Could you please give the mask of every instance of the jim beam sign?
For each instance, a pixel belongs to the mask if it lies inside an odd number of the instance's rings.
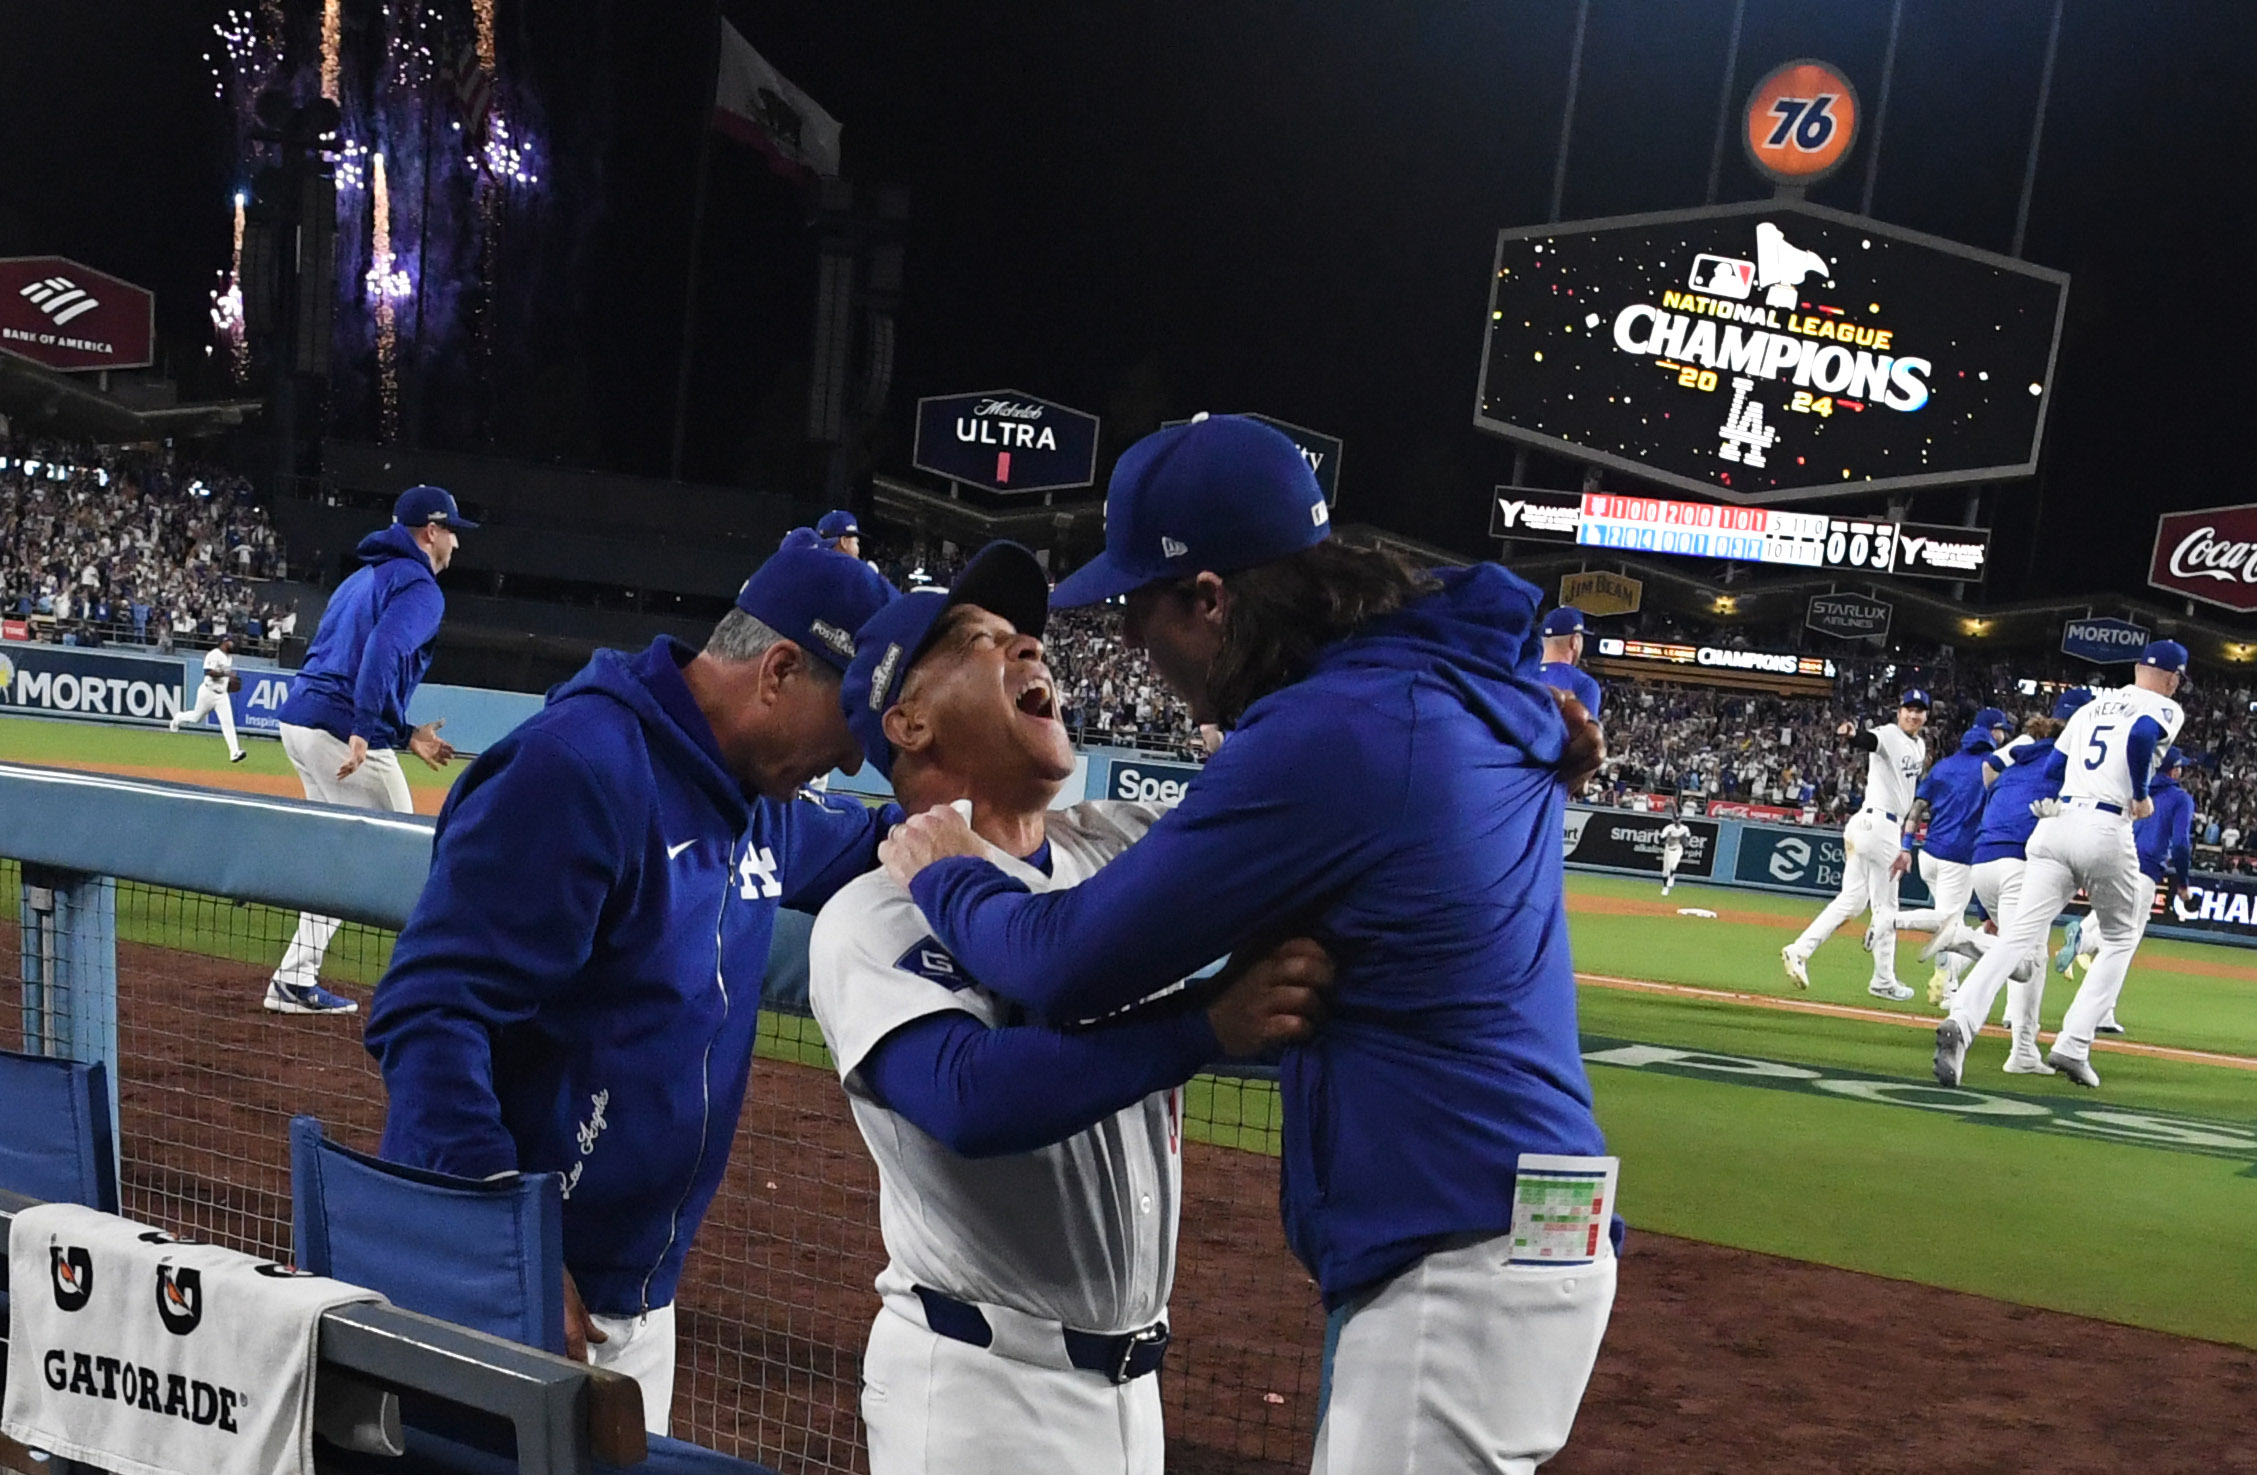
[[[2159,519],[2150,572],[2150,584],[2186,597],[2239,612],[2257,611],[2257,503],[2164,514]]]
[[[1806,614],[1806,626],[1813,630],[1847,639],[1884,637],[1888,632],[1894,608],[1887,602],[1851,593],[1814,595],[1810,600]]]
[[[1086,487],[1093,483],[1100,420],[1096,417],[1014,389],[920,399],[918,406],[913,464],[924,471],[999,493],[1025,493]]]
[[[1643,584],[1638,579],[1603,571],[1588,571],[1563,576],[1560,583],[1560,604],[1581,610],[1586,616],[1599,617],[1633,613],[1640,610]]]

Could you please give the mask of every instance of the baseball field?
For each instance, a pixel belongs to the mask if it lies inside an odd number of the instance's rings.
[[[2113,1469],[2134,1449],[2145,1469],[2257,1469],[2246,1425],[2257,1395],[2257,1101],[2257,951],[2157,940],[2143,945],[2117,1011],[2130,1032],[2095,1049],[2101,1089],[2000,1073],[2004,1037],[1985,1036],[1970,1053],[1965,1090],[1939,1090],[1929,1075],[1934,1010],[1874,1000],[1854,928],[1820,950],[1807,993],[1787,983],[1776,954],[1818,909],[1818,900],[1738,890],[1581,875],[1568,883],[1587,1062],[1610,1147],[1623,1158],[1621,1208],[1634,1228],[1615,1325],[1563,1470],[1687,1468],[2021,1469],[2020,1449],[2060,1469]],[[0,720],[0,758],[296,795],[297,786],[273,741],[250,740],[248,762],[230,768],[216,736],[136,731]],[[213,915],[144,889],[120,893],[120,939],[257,966],[289,919]],[[770,1103],[789,1106],[754,1180],[821,1117],[828,1155],[854,1157],[811,1025],[768,1031]],[[1259,1083],[1196,1083],[1186,1130],[1216,1147],[1274,1151],[1275,1094]],[[358,994],[381,970],[380,946],[332,968],[333,981]],[[408,762],[419,808],[435,810],[450,777]],[[2044,1022],[2054,1027],[2074,986],[2049,971]],[[1898,954],[1906,982],[1925,984],[1913,935]],[[1187,1168],[1187,1243],[1202,1202]],[[1311,1325],[1297,1304],[1279,1310],[1293,1326]],[[1306,1409],[1273,1411],[1299,1427]]]

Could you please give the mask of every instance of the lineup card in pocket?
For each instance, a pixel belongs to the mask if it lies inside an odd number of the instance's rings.
[[[1619,1170],[1619,1158],[1523,1154],[1519,1157],[1513,1207],[1510,1264],[1547,1265],[1591,1263],[1610,1232]]]

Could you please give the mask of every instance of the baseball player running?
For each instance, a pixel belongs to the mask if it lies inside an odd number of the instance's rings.
[[[1165,1453],[1159,1391],[1181,1198],[1181,1084],[1211,1060],[1307,1038],[1316,992],[1290,979],[1324,962],[1312,943],[1246,972],[1212,1001],[1178,989],[1161,1012],[1066,1033],[1023,1023],[1017,1006],[979,986],[934,937],[908,892],[881,869],[848,884],[821,911],[810,946],[811,1000],[879,1174],[881,1218],[888,1255],[864,1365],[863,1409],[874,1475],[983,1470],[1158,1473]],[[969,563],[951,590],[911,593],[864,623],[841,696],[850,726],[907,811],[964,803],[996,866],[1037,894],[1075,886],[1142,835],[1161,807],[1100,801],[1048,810],[1075,765],[1039,640],[1047,619],[1047,578],[1032,554],[1012,543],[992,543]]]
[[[1938,933],[1963,919],[1973,891],[1973,854],[1987,791],[1984,759],[1994,750],[1999,729],[1981,719],[1996,709],[1987,709],[1961,738],[1958,750],[1935,763],[1918,788],[1914,802],[1914,823],[1925,817],[1926,838],[1918,854],[1918,867],[1934,901],[1928,909],[1896,913],[1893,920],[1896,929]],[[1928,1003],[1941,1005],[1956,987],[1967,962],[1954,952],[1939,962],[1928,984]]]
[[[1662,895],[1667,896],[1673,887],[1675,874],[1682,860],[1685,845],[1692,833],[1679,814],[1672,813],[1669,822],[1657,832],[1660,840],[1663,882]]]
[[[168,730],[178,732],[182,725],[200,723],[207,714],[215,711],[231,763],[240,763],[247,757],[238,740],[229,694],[241,685],[235,674],[233,637],[228,636],[205,654],[203,672],[192,709],[175,715],[168,723]]]
[[[2097,1087],[2100,1078],[2088,1059],[2097,1024],[2113,1008],[2154,893],[2141,874],[2131,824],[2155,811],[2149,792],[2155,770],[2183,723],[2183,712],[2173,699],[2189,659],[2183,645],[2167,640],[2150,643],[2141,654],[2132,685],[2097,696],[2071,716],[2045,766],[2062,777],[2057,810],[2039,822],[2032,834],[2021,893],[2002,923],[1999,942],[1975,967],[1938,1034],[1933,1071],[1941,1084],[1958,1085],[1967,1051],[1998,987],[2016,962],[2039,948],[2062,906],[2082,885],[2101,936],[2100,953],[2062,1023],[2046,1062],[2082,1086]]]
[[[2088,688],[2071,688],[2058,699],[2051,716],[2032,717],[2015,743],[1984,758],[1985,781],[1991,783],[1976,838],[1973,872],[1974,892],[1994,927],[2011,912],[2021,890],[2026,864],[2026,848],[2041,811],[2056,801],[2060,783],[2048,770],[2055,743],[2068,717],[2093,697]],[[2042,994],[2041,958],[2033,955],[2011,962],[2008,976],[2006,1016],[2013,1042],[2002,1069],[2009,1074],[2053,1074],[2036,1050]],[[1947,919],[1920,955],[1926,960],[1948,950],[1969,961],[1979,961],[1999,940],[1995,931],[1977,931],[1961,919]],[[1990,1004],[1985,1003],[1982,1018],[1987,1020]]]
[[[1789,977],[1798,988],[1810,988],[1807,965],[1812,955],[1845,923],[1870,908],[1873,917],[1864,937],[1874,965],[1868,993],[1896,1002],[1911,999],[1913,991],[1896,980],[1894,966],[1897,881],[1909,867],[1910,857],[1902,848],[1903,831],[1926,759],[1926,747],[1919,737],[1930,710],[1929,693],[1918,687],[1903,691],[1894,722],[1862,730],[1845,721],[1836,735],[1851,738],[1853,749],[1870,754],[1861,807],[1844,830],[1845,865],[1841,891],[1795,941],[1782,948],[1781,960]]]
[[[469,1179],[541,1171],[562,1175],[567,1352],[637,1379],[648,1429],[667,1432],[676,1364],[675,1295],[685,1258],[724,1175],[752,1068],[761,985],[780,908],[812,912],[874,863],[882,815],[851,799],[818,802],[801,791],[810,776],[862,761],[840,711],[839,682],[854,653],[852,631],[894,595],[868,566],[807,546],[780,550],[761,565],[699,651],[664,636],[640,653],[601,651],[534,714],[473,761],[449,795],[434,832],[431,871],[372,1003],[365,1044],[381,1067],[389,1100],[380,1150],[384,1158]]]
[[[1100,1016],[1138,1001],[1216,956],[1305,931],[1341,958],[1336,1004],[1323,1031],[1282,1058],[1282,1210],[1288,1242],[1316,1280],[1339,1338],[1313,1468],[1320,1475],[1531,1471],[1565,1444],[1613,1307],[1616,1160],[1606,1156],[1580,1054],[1558,835],[1567,796],[1604,758],[1598,726],[1543,685],[1537,666],[1537,589],[1493,564],[1423,573],[1388,553],[1331,542],[1324,497],[1293,443],[1257,421],[1216,415],[1144,437],[1117,462],[1107,497],[1105,552],[1058,587],[1054,605],[1126,598],[1123,630],[1201,720],[1231,735],[1146,836],[1077,887],[1038,894],[945,807],[912,817],[880,852],[952,957],[988,988],[1054,1023]]]
[[[1597,681],[1578,666],[1584,649],[1586,624],[1583,612],[1571,606],[1562,606],[1544,618],[1543,627],[1541,678],[1546,685],[1579,700],[1593,721],[1600,718],[1602,691]]]
[[[356,550],[364,566],[339,583],[321,617],[306,658],[278,715],[281,742],[309,800],[363,809],[412,812],[412,800],[394,749],[405,748],[436,770],[451,761],[455,750],[436,735],[444,718],[410,730],[405,720],[409,703],[429,666],[445,605],[435,576],[449,565],[462,529],[477,527],[462,516],[450,492],[426,484],[407,490],[395,502],[392,525],[363,539]],[[275,1013],[354,1013],[359,1005],[324,988],[317,982],[320,966],[339,924],[337,919],[304,912],[269,984],[263,1007]]]
[[[2176,746],[2168,750],[2149,789],[2155,810],[2132,826],[2141,871],[2163,894],[2165,906],[2171,897],[2184,898],[2188,892],[2191,862],[2192,799],[2177,781],[2185,759]],[[2073,965],[2088,968],[2100,949],[2099,928],[2083,926],[2084,918],[2074,918],[2066,925],[2064,942],[2054,961],[2057,971],[2069,976]],[[2097,1033],[2125,1034],[2112,1006],[2095,1027]],[[2152,906],[2138,915],[2141,938],[2154,915]]]

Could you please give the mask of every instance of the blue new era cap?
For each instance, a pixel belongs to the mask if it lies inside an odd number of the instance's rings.
[[[859,535],[859,527],[853,514],[845,509],[829,512],[817,524],[815,530],[821,539],[830,540]]]
[[[2139,658],[2139,664],[2183,675],[2188,669],[2189,653],[2184,645],[2172,640],[2158,640],[2148,644],[2143,650]]]
[[[2165,772],[2182,767],[2185,762],[2185,755],[2178,746],[2175,745],[2168,747],[2157,767],[2157,772]]]
[[[2051,715],[2056,720],[2065,722],[2079,709],[2094,699],[2094,693],[2089,687],[2071,687],[2063,692],[2056,702]]]
[[[814,529],[802,526],[789,530],[780,542],[779,548],[822,548],[823,541]]]
[[[1911,687],[1904,690],[1900,697],[1900,707],[1915,707],[1927,710],[1931,705],[1930,695],[1926,689]]]
[[[1984,707],[1975,715],[1973,726],[1989,729],[2005,728],[2011,731],[2018,725],[2014,718],[1998,707]]]
[[[843,672],[857,654],[853,632],[899,596],[890,584],[870,566],[812,543],[800,544],[787,537],[785,545],[767,559],[741,587],[735,601],[736,607]]]
[[[842,681],[841,700],[848,726],[873,768],[890,779],[894,751],[883,730],[883,715],[894,706],[912,668],[926,652],[945,615],[957,606],[974,605],[1006,620],[1021,634],[1040,636],[1046,628],[1050,594],[1047,575],[1032,553],[1019,544],[996,540],[977,552],[945,592],[935,585],[913,590],[878,611],[855,632],[858,650]]]
[[[408,488],[395,502],[392,519],[400,525],[411,527],[439,524],[455,529],[476,529],[480,524],[463,517],[452,494],[441,488],[427,484]]]
[[[1240,415],[1202,415],[1183,425],[1167,427],[1137,441],[1118,459],[1110,481],[1105,505],[1106,545],[1103,553],[1062,582],[1050,597],[1053,607],[1079,607],[1112,598],[1160,580],[1208,571],[1225,574],[1274,560],[1322,542],[1330,533],[1330,513],[1314,475],[1298,446],[1279,431]]]
[[[1586,633],[1585,618],[1580,609],[1570,606],[1562,606],[1545,617],[1541,631],[1547,637],[1555,637]]]

